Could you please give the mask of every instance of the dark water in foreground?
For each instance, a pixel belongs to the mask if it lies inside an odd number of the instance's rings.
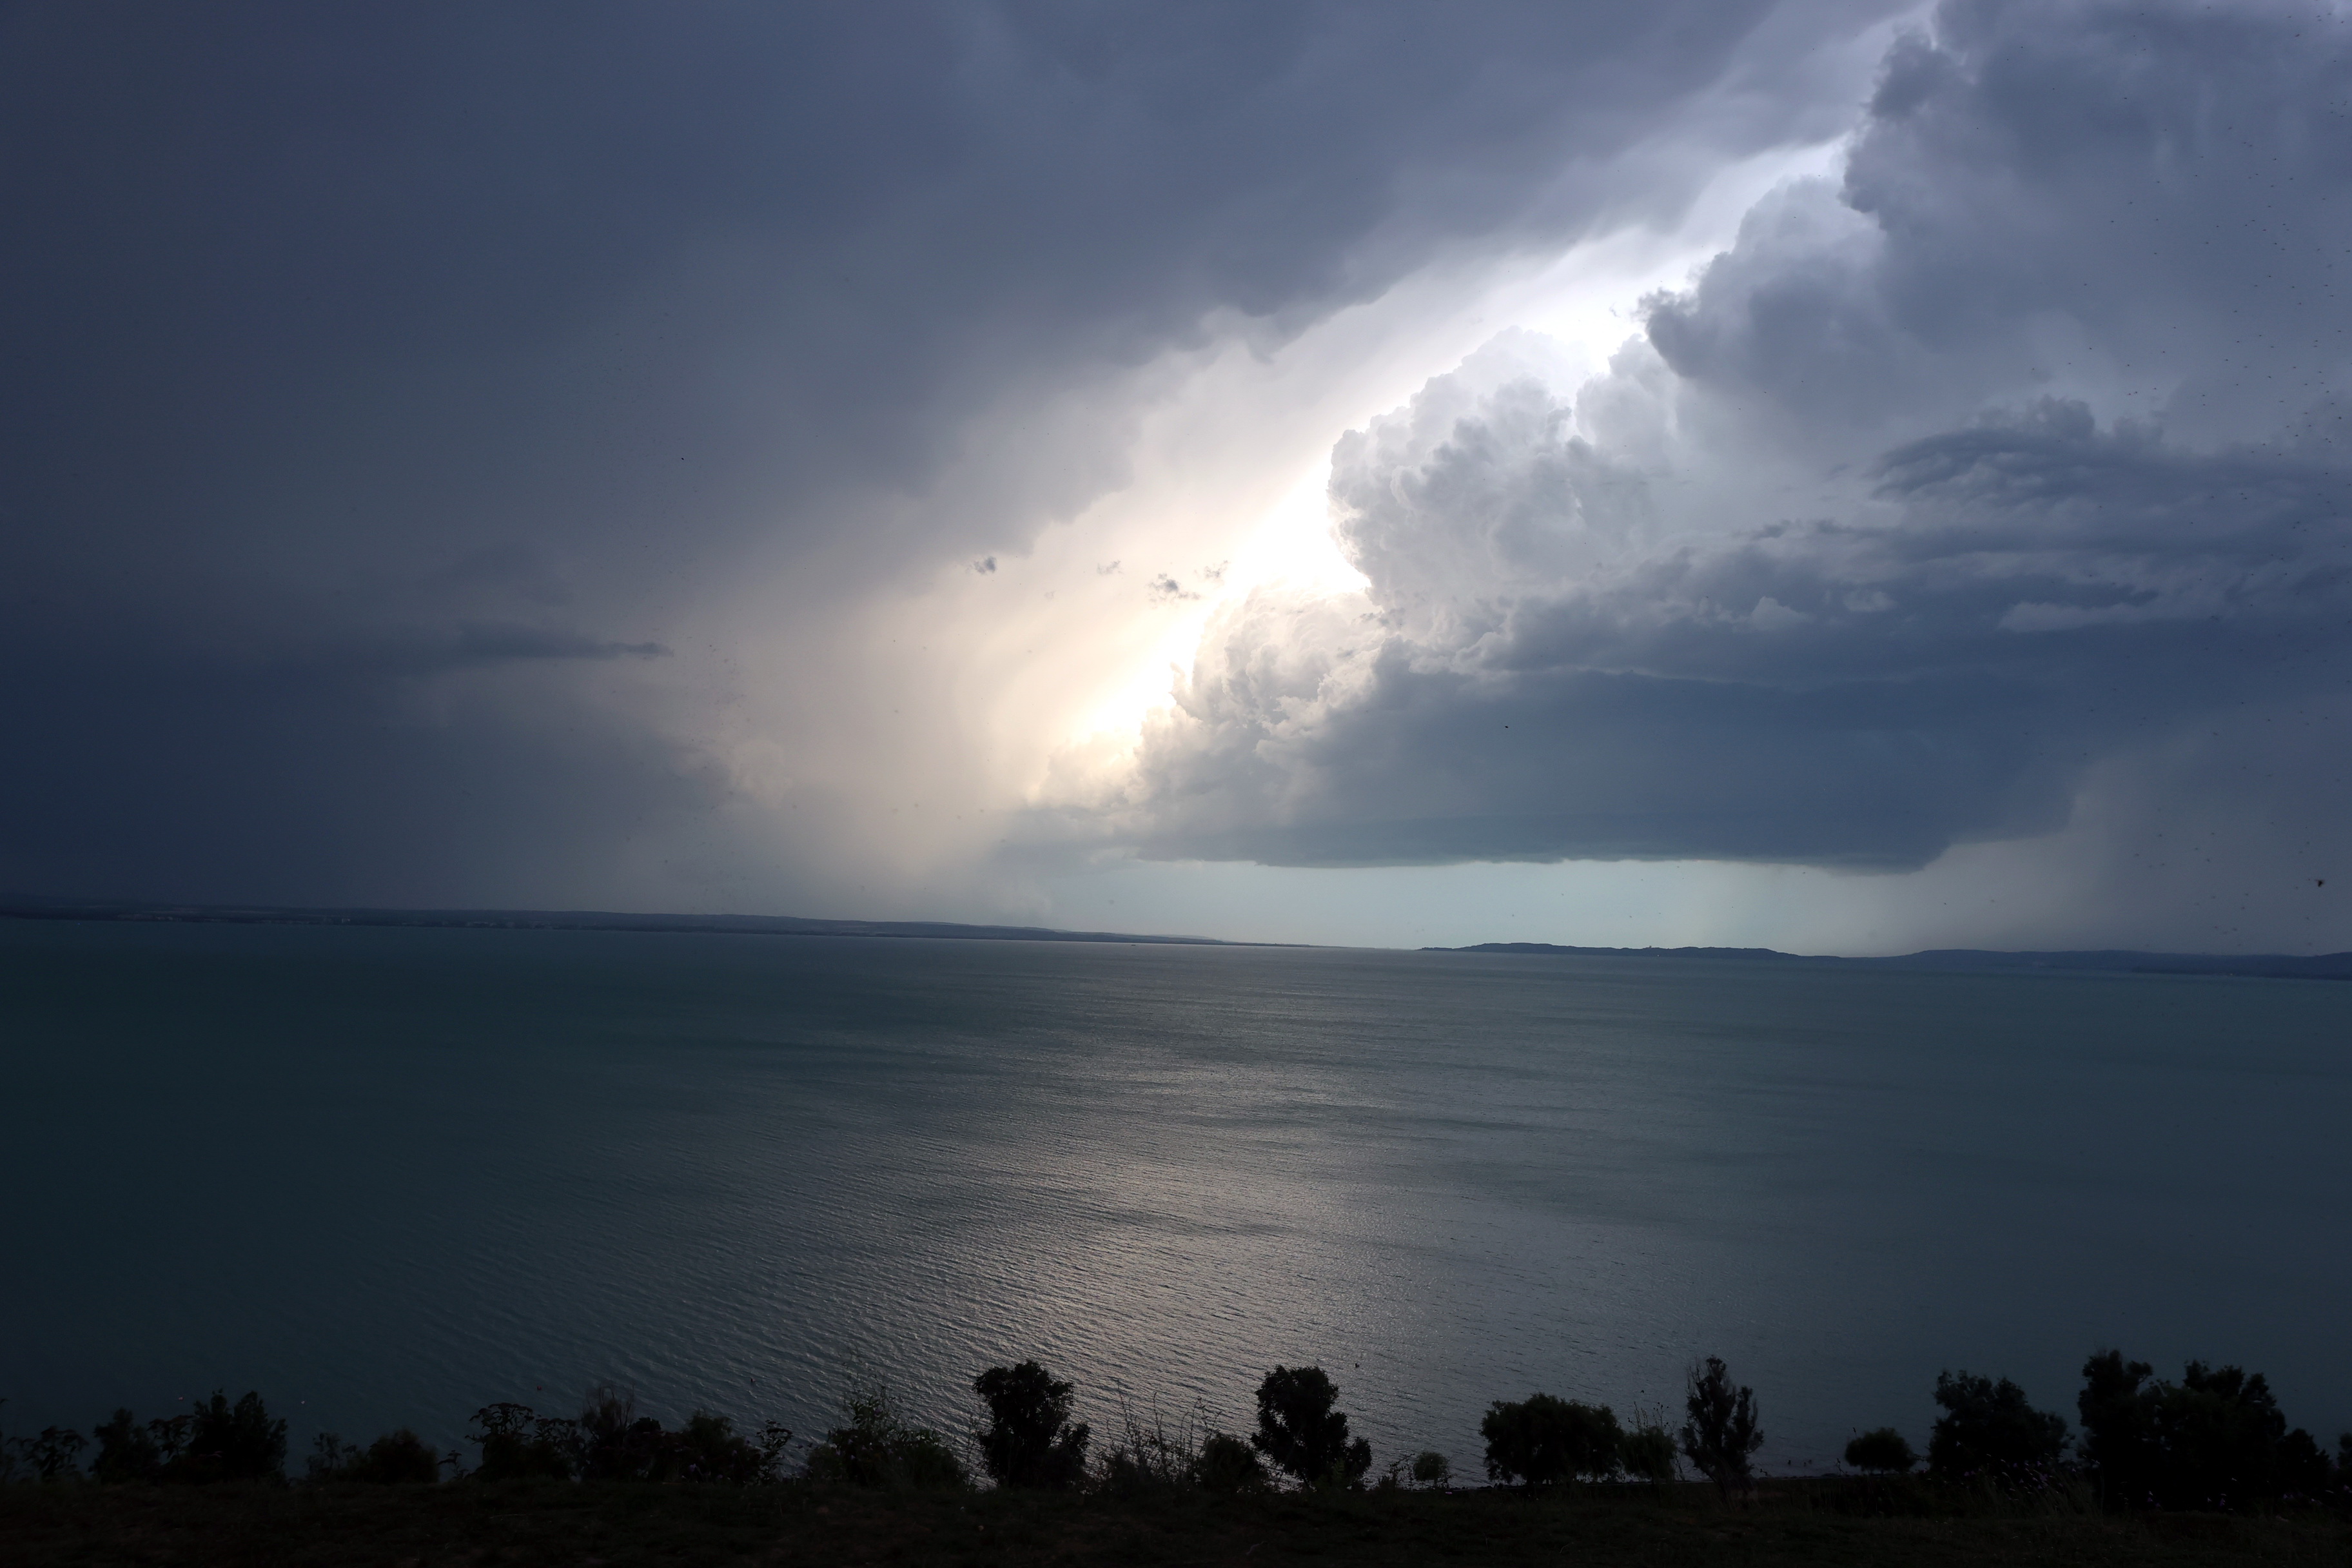
[[[1129,1399],[1240,1424],[1267,1365],[1318,1361],[1381,1454],[1433,1445],[1474,1470],[1484,1404],[1537,1389],[1615,1404],[1673,1401],[1690,1357],[1720,1352],[1758,1389],[1775,1464],[1824,1460],[1855,1426],[1894,1422],[1921,1441],[1939,1367],[2006,1373],[2070,1416],[2081,1358],[2112,1342],[2174,1374],[2189,1354],[2266,1370],[2293,1419],[2327,1436],[2352,1424],[2352,984],[2199,978],[1906,973],[1678,961],[572,932],[89,926],[0,923],[0,1392],[11,1431],[255,1385],[296,1421],[363,1437],[401,1422],[450,1443],[475,1405],[509,1397],[568,1410],[593,1380],[625,1383],[665,1417],[698,1405],[811,1428],[860,1362],[938,1420],[961,1418],[960,1385],[982,1364],[1034,1353],[1075,1380],[1099,1427]]]

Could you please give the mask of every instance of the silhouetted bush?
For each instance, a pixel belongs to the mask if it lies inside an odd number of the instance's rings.
[[[439,1480],[440,1458],[415,1431],[404,1427],[380,1436],[352,1467],[350,1479],[361,1482],[387,1485],[435,1484]]]
[[[1443,1453],[1433,1450],[1424,1450],[1413,1457],[1410,1470],[1411,1478],[1417,1485],[1433,1489],[1448,1489],[1452,1478],[1450,1460]]]
[[[592,1389],[574,1425],[575,1472],[582,1480],[601,1481],[666,1479],[674,1467],[671,1436],[656,1418],[635,1415],[634,1394],[622,1394],[607,1384]]]
[[[363,1458],[363,1451],[355,1445],[345,1444],[337,1433],[323,1430],[314,1437],[312,1450],[306,1458],[306,1481],[315,1484],[343,1480],[347,1472]],[[128,1412],[118,1412],[118,1417],[128,1415]]]
[[[1750,1457],[1763,1441],[1752,1388],[1732,1385],[1725,1362],[1711,1356],[1702,1365],[1694,1365],[1687,1374],[1686,1419],[1680,1436],[1685,1456],[1727,1496],[1749,1485],[1751,1477]]]
[[[118,1408],[110,1419],[95,1429],[99,1446],[91,1468],[92,1479],[106,1483],[169,1481],[204,1484],[229,1480],[283,1479],[287,1422],[270,1417],[259,1394],[249,1391],[232,1405],[218,1390],[187,1414],[140,1423],[128,1408]],[[77,1451],[83,1442],[78,1434],[68,1434]]]
[[[160,1481],[172,1474],[185,1447],[193,1416],[185,1415],[138,1423],[129,1408],[118,1408],[110,1420],[94,1429],[99,1447],[91,1468],[93,1479],[106,1484]]]
[[[1090,1428],[1069,1420],[1073,1404],[1072,1384],[1053,1379],[1038,1363],[1027,1361],[1012,1367],[991,1368],[975,1376],[973,1388],[990,1410],[990,1424],[977,1437],[983,1466],[998,1486],[1066,1490],[1084,1479]]]
[[[1097,1483],[1106,1493],[1127,1494],[1195,1489],[1219,1494],[1234,1495],[1265,1491],[1272,1482],[1261,1453],[1248,1440],[1208,1427],[1200,1409],[1180,1423],[1171,1423],[1155,1405],[1147,1416],[1123,1403],[1120,1415],[1121,1436],[1099,1457]]]
[[[776,1422],[764,1423],[756,1440],[736,1433],[730,1418],[698,1410],[672,1437],[672,1449],[678,1461],[674,1479],[744,1485],[768,1483],[781,1479],[782,1463],[793,1433]]]
[[[1180,1424],[1171,1424],[1154,1405],[1148,1417],[1122,1401],[1120,1415],[1121,1436],[1100,1458],[1097,1481],[1104,1490],[1121,1493],[1187,1489],[1202,1484],[1200,1466],[1203,1448],[1216,1435],[1206,1432],[1198,1419],[1189,1418]]]
[[[2084,1387],[2077,1401],[2084,1431],[2080,1448],[2095,1487],[2107,1507],[2231,1510],[2289,1497],[2316,1498],[2329,1490],[2334,1479],[2326,1458],[2307,1432],[2289,1429],[2263,1375],[2191,1361],[2179,1384],[2149,1381],[2153,1368],[2111,1351],[2093,1355],[2084,1365]]]
[[[736,1433],[729,1418],[698,1409],[679,1429],[667,1430],[656,1418],[636,1415],[634,1397],[602,1384],[592,1390],[577,1420],[572,1424],[574,1473],[583,1480],[751,1484],[775,1479],[791,1433],[771,1422],[756,1443]]]
[[[2032,1408],[2023,1391],[2013,1382],[1946,1371],[1939,1373],[1934,1397],[1946,1412],[1931,1430],[1928,1460],[1931,1474],[1948,1479],[1972,1479],[2011,1486],[2043,1483],[2060,1461],[2065,1445],[2066,1425],[2061,1415]]]
[[[1679,1478],[1675,1436],[1666,1425],[1663,1407],[1636,1405],[1620,1445],[1620,1462],[1628,1478],[1659,1486],[1670,1484]]]
[[[1486,1470],[1490,1480],[1517,1480],[1530,1488],[1559,1484],[1580,1475],[1599,1479],[1617,1472],[1623,1433],[1613,1411],[1538,1393],[1520,1402],[1494,1402],[1482,1420],[1481,1434],[1486,1441]]]
[[[577,1423],[564,1419],[538,1417],[530,1406],[502,1401],[477,1410],[473,1418],[476,1429],[467,1437],[480,1447],[480,1458],[471,1477],[486,1482],[536,1479],[568,1479],[574,1476],[578,1444]]]
[[[963,1465],[939,1432],[903,1425],[897,1416],[885,1388],[877,1385],[854,1387],[843,1401],[844,1424],[829,1430],[809,1457],[806,1468],[811,1479],[861,1487],[919,1489],[951,1489],[970,1484]]]
[[[1917,1456],[1901,1434],[1892,1427],[1881,1427],[1857,1436],[1844,1447],[1844,1461],[1848,1466],[1863,1471],[1885,1474],[1904,1473],[1912,1470],[1918,1462]]]
[[[348,1481],[373,1484],[434,1484],[439,1479],[440,1458],[412,1430],[401,1428],[382,1436],[365,1450],[342,1443],[335,1433],[320,1433],[307,1464],[307,1478],[313,1482]]]
[[[30,1438],[17,1440],[19,1455],[29,1472],[43,1482],[56,1482],[79,1474],[79,1455],[89,1441],[77,1430],[51,1426]]]
[[[243,1479],[282,1479],[287,1448],[287,1421],[270,1418],[258,1393],[248,1391],[232,1406],[218,1389],[208,1402],[200,1403],[191,1411],[184,1448],[166,1466],[165,1478],[200,1483]]]
[[[2288,1430],[2279,1443],[2275,1477],[2280,1499],[2321,1500],[2352,1480],[2352,1476],[2339,1476],[2312,1434],[2300,1427]]]
[[[1349,1440],[1348,1417],[1334,1409],[1339,1392],[1320,1368],[1286,1369],[1278,1365],[1264,1379],[1257,1393],[1258,1429],[1252,1438],[1253,1446],[1277,1468],[1309,1487],[1351,1487],[1359,1484],[1370,1467],[1371,1454],[1367,1440]]]
[[[1237,1436],[1213,1430],[1202,1441],[1195,1464],[1195,1481],[1202,1489],[1222,1494],[1239,1494],[1264,1491],[1271,1481],[1260,1454],[1251,1444]]]
[[[745,1485],[778,1480],[792,1432],[774,1423],[766,1424],[756,1440],[737,1433],[729,1418],[697,1410],[679,1429],[665,1429],[657,1418],[636,1415],[633,1398],[603,1385],[592,1391],[576,1419],[538,1417],[530,1406],[509,1402],[487,1406],[475,1414],[476,1431],[468,1436],[481,1446],[481,1460],[472,1478],[490,1481],[534,1479],[667,1483],[709,1482]]]

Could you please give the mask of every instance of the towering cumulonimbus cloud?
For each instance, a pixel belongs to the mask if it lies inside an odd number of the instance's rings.
[[[1311,0],[1065,7],[1005,0],[896,6],[167,6],[101,0],[0,10],[0,664],[1,891],[259,900],[890,908],[879,885],[918,805],[995,791],[946,697],[959,663],[896,654],[872,615],[987,559],[1002,600],[1036,602],[1013,569],[1040,532],[1117,488],[1155,363],[1228,331],[1275,346],[1461,247],[1549,247],[1676,210],[1721,162],[1825,132],[1821,72],[1895,0],[1675,0],[1637,7],[1499,4],[1457,11]],[[928,863],[906,870],[910,907],[938,911]]]
[[[165,7],[99,0],[0,9],[0,892],[221,900],[770,910],[1150,924],[1197,859],[1309,867],[1634,857],[1926,872],[1916,879],[1682,867],[1688,887],[1803,885],[1853,913],[1821,941],[2006,940],[2016,888],[2068,883],[2033,940],[2063,942],[2166,904],[2130,877],[2161,858],[2178,909],[2205,910],[2291,868],[2310,887],[2347,855],[2346,510],[2352,405],[2350,22],[2337,6],[1673,0],[1640,6],[975,3],[895,7]],[[1966,930],[1871,912],[1944,898],[1961,868],[2011,904]],[[1593,374],[1601,313],[1714,248]],[[1337,542],[1363,579],[1353,593],[1289,499],[1324,451]],[[2147,943],[2257,940],[2200,913],[2134,925]],[[2341,943],[2343,920],[2311,907],[2268,921],[2265,940]],[[1541,896],[1593,898],[1654,868],[1562,871]],[[1190,650],[1175,706],[1133,729]],[[1076,911],[1116,879],[1144,904]]]
[[[1688,288],[1647,301],[1643,331],[1580,387],[1548,376],[1539,343],[1507,336],[1334,448],[1329,498],[1340,542],[1369,585],[1339,598],[1260,594],[1212,626],[1175,708],[1151,728],[1110,821],[1146,854],[1323,865],[1591,858],[1709,858],[1888,869],[1922,867],[1958,843],[2042,834],[2063,826],[2093,773],[2123,759],[2179,811],[2211,809],[2212,750],[2276,743],[2277,765],[2237,767],[2224,810],[2325,834],[2339,807],[2352,662],[2352,21],[2337,9],[1954,1],[1893,47],[1836,183],[1802,181],[1772,193]]]

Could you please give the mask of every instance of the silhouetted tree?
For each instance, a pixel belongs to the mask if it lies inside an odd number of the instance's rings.
[[[577,1423],[556,1418],[537,1417],[530,1406],[502,1401],[477,1411],[473,1418],[477,1430],[468,1436],[480,1446],[480,1462],[472,1476],[485,1482],[530,1479],[569,1479],[576,1472]]]
[[[1680,1479],[1678,1445],[1675,1432],[1668,1426],[1664,1405],[1633,1405],[1619,1447],[1619,1462],[1627,1478],[1662,1487]]]
[[[2066,1424],[2058,1414],[2032,1409],[2022,1389],[2008,1379],[1998,1380],[1948,1371],[1939,1373],[1934,1398],[1946,1412],[1931,1430],[1928,1461],[1931,1473],[1948,1479],[1979,1477],[2011,1483],[2047,1473],[2057,1465],[2065,1445]]]
[[[1680,1436],[1685,1456],[1726,1495],[1747,1487],[1751,1478],[1750,1457],[1763,1442],[1752,1388],[1733,1385],[1723,1360],[1709,1356],[1702,1365],[1694,1365],[1687,1373],[1686,1420]]]
[[[2095,1352],[2084,1364],[2084,1385],[2076,1401],[2083,1429],[2078,1447],[2094,1486],[2109,1507],[2135,1507],[2152,1500],[2156,1467],[2150,1414],[2143,1385],[2154,1372],[2150,1363],[2126,1361],[2118,1351]]]
[[[352,1467],[352,1479],[374,1484],[433,1484],[438,1482],[440,1470],[439,1456],[412,1429],[399,1428],[379,1436]]]
[[[656,1479],[746,1485],[779,1480],[782,1458],[793,1434],[776,1423],[765,1424],[757,1440],[737,1434],[729,1417],[698,1410],[676,1431],[667,1434],[665,1467]]]
[[[1490,1480],[1518,1480],[1531,1488],[1563,1482],[1580,1475],[1603,1477],[1618,1470],[1623,1433],[1613,1412],[1607,1406],[1596,1407],[1537,1393],[1522,1402],[1494,1402],[1482,1422],[1481,1434],[1486,1440],[1486,1468]]]
[[[366,1449],[342,1443],[335,1433],[320,1433],[307,1464],[308,1478],[312,1483],[341,1481],[377,1484],[433,1484],[439,1479],[440,1458],[414,1431],[403,1427],[382,1436]]]
[[[1308,1486],[1352,1486],[1358,1484],[1371,1467],[1370,1444],[1361,1438],[1349,1442],[1348,1417],[1334,1409],[1339,1392],[1320,1368],[1286,1369],[1278,1365],[1265,1378],[1257,1393],[1258,1430],[1252,1438],[1253,1446],[1276,1467]]]
[[[1434,1489],[1446,1489],[1450,1485],[1452,1475],[1450,1461],[1444,1454],[1434,1450],[1424,1450],[1413,1457],[1410,1473],[1416,1485]]]
[[[258,1393],[248,1391],[232,1406],[218,1389],[208,1402],[198,1403],[190,1414],[184,1449],[166,1465],[165,1479],[199,1482],[282,1478],[287,1450],[287,1421],[270,1417]]]
[[[44,1482],[54,1481],[79,1473],[79,1455],[88,1441],[78,1430],[51,1426],[24,1443],[24,1456],[31,1470]]]
[[[1105,1451],[1098,1450],[1098,1481],[1105,1489],[1118,1492],[1158,1492],[1203,1486],[1215,1489],[1234,1489],[1203,1475],[1203,1467],[1218,1447],[1218,1436],[1192,1417],[1171,1421],[1154,1405],[1147,1414],[1122,1401],[1119,1429]],[[1250,1464],[1263,1481],[1263,1467],[1244,1444]]]
[[[1643,1418],[1637,1409],[1635,1423],[1627,1430],[1619,1449],[1623,1472],[1633,1479],[1661,1487],[1674,1482],[1678,1477],[1677,1448],[1675,1435],[1664,1424],[1662,1411],[1657,1419]]]
[[[576,1478],[583,1480],[752,1484],[778,1479],[792,1432],[772,1422],[754,1439],[737,1433],[730,1418],[698,1410],[677,1429],[666,1429],[657,1418],[637,1415],[632,1397],[602,1384],[591,1391],[577,1419],[538,1417],[530,1406],[510,1403],[493,1405],[476,1413],[474,1440],[481,1445],[481,1463],[473,1475],[482,1480]],[[394,1433],[349,1462],[362,1467],[335,1479],[384,1480],[433,1479],[423,1468],[432,1456],[412,1434]],[[415,1448],[394,1457],[385,1447],[404,1436]]]
[[[343,1480],[348,1472],[362,1457],[362,1451],[355,1445],[344,1443],[338,1433],[323,1431],[314,1436],[311,1453],[306,1457],[306,1480],[314,1485]]]
[[[606,1384],[592,1389],[573,1426],[576,1473],[583,1480],[641,1480],[677,1479],[671,1473],[678,1468],[671,1434],[666,1433],[658,1418],[637,1415],[633,1394],[624,1394]]]
[[[2088,1358],[2078,1408],[2084,1429],[2081,1452],[2104,1500],[2110,1506],[2231,1510],[2290,1495],[2318,1496],[2331,1486],[2330,1466],[2312,1436],[2299,1428],[2290,1431],[2263,1375],[2191,1361],[2178,1384],[2151,1380],[2152,1368],[2110,1350]]]
[[[991,1368],[975,1376],[973,1388],[990,1410],[990,1424],[977,1438],[984,1467],[994,1482],[1003,1487],[1062,1489],[1076,1487],[1084,1478],[1090,1429],[1086,1424],[1072,1424],[1073,1389],[1069,1383],[1055,1380],[1035,1361],[1025,1361],[1014,1366]]]
[[[159,1480],[169,1459],[175,1457],[184,1440],[186,1417],[172,1422],[138,1423],[130,1408],[118,1408],[111,1419],[94,1429],[99,1449],[90,1466],[93,1479],[109,1484]],[[168,1454],[159,1440],[158,1427],[165,1428],[172,1440]]]
[[[1202,1440],[1194,1467],[1195,1480],[1202,1489],[1222,1494],[1236,1494],[1263,1491],[1270,1480],[1258,1450],[1238,1436],[1212,1430]]]
[[[1856,1436],[1846,1447],[1843,1457],[1846,1464],[1857,1469],[1878,1473],[1906,1473],[1917,1465],[1917,1456],[1899,1432],[1891,1427],[1882,1427]]]
[[[843,1400],[844,1423],[827,1431],[807,1459],[809,1478],[862,1487],[915,1489],[955,1489],[969,1484],[963,1465],[939,1432],[906,1425],[898,1417],[886,1388],[877,1384],[854,1386]]]

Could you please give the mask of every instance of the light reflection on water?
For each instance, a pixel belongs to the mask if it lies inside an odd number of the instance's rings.
[[[12,1431],[256,1385],[297,1422],[362,1436],[405,1422],[446,1443],[492,1398],[567,1408],[592,1381],[620,1381],[665,1416],[698,1405],[813,1429],[856,1364],[936,1421],[961,1422],[973,1370],[1031,1354],[1075,1379],[1099,1429],[1129,1401],[1243,1426],[1256,1378],[1276,1362],[1325,1365],[1382,1458],[1433,1445],[1475,1470],[1478,1412],[1536,1389],[1615,1404],[1672,1403],[1692,1356],[1720,1352],[1759,1392],[1774,1463],[1822,1462],[1856,1428],[1894,1422],[1922,1441],[1939,1367],[2007,1373],[2069,1416],[2081,1359],[2110,1342],[2166,1370],[2191,1354],[2266,1370],[2293,1419],[2328,1437],[2352,1422],[2352,1356],[2339,1328],[2352,1280],[2351,985],[2168,977],[1932,974],[1732,963],[565,932],[20,924],[0,926],[0,1167],[10,1289],[0,1294],[0,1391]]]

